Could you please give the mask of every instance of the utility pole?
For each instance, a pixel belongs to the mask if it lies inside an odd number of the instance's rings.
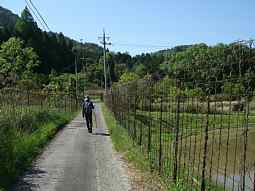
[[[104,54],[103,52],[104,56],[103,54],[104,58],[104,78],[105,84],[104,82],[105,86],[105,94],[107,90],[107,82],[106,67],[106,45],[111,45],[111,44],[110,42],[106,42],[111,38],[105,35],[105,31],[103,28],[103,36],[98,38],[101,40],[101,39],[103,40],[99,42],[102,44],[103,44]]]
[[[76,97],[78,100],[78,74],[77,61],[77,55],[75,55],[75,68],[76,82]]]
[[[75,92],[76,96],[75,94],[76,100],[76,109],[78,106],[78,75],[77,60],[77,48],[75,47],[74,46],[72,50],[74,55],[75,61],[74,59],[75,71],[76,78],[75,82],[76,80],[75,84],[76,88],[75,86]]]
[[[84,76],[84,79],[83,79],[85,82],[85,77],[84,64],[83,60],[84,60],[86,65],[86,60],[84,54],[84,52],[83,39],[80,39],[81,43],[82,58],[80,58],[82,66],[82,72]],[[83,86],[83,97],[85,93],[85,86],[83,83],[84,88]]]

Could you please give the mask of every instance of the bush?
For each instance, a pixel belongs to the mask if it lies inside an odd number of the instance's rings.
[[[0,133],[0,177],[0,187],[2,186],[4,187],[9,184],[12,180],[9,175],[14,174],[15,174],[15,167],[14,144],[14,139],[15,141],[14,131],[11,129],[7,128],[7,126],[1,126]]]
[[[224,94],[229,95],[239,96],[244,94],[245,93],[245,89],[243,85],[241,83],[225,82],[224,84],[223,91],[224,89]]]
[[[17,109],[10,112],[0,113],[0,180],[0,188],[2,187],[7,189],[15,180],[17,176],[25,170],[31,163],[34,158],[45,144],[57,131],[60,126],[66,123],[73,117],[73,113],[63,113],[51,111],[34,109],[29,109],[22,112]]]

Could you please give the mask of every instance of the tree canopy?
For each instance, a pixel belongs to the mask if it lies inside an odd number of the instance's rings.
[[[77,64],[77,69],[80,82],[79,87],[85,84],[93,84],[99,87],[104,87],[103,48],[93,43],[81,43],[67,37],[62,33],[47,32],[40,29],[26,6],[19,17],[0,7],[0,15],[12,17],[10,24],[0,28],[0,42],[1,46],[0,55],[0,71],[1,87],[15,85],[19,84],[19,79],[23,84],[29,80],[34,83],[36,83],[38,88],[51,88],[61,90],[73,83],[75,70],[75,59]],[[190,88],[188,84],[198,83],[198,88],[204,91],[210,91],[210,86],[216,86],[217,92],[222,91],[228,91],[230,84],[224,84],[223,80],[230,78],[241,78],[248,75],[254,76],[254,67],[253,58],[255,53],[254,48],[251,48],[244,44],[237,43],[231,44],[219,44],[212,47],[203,43],[199,44],[177,46],[173,48],[152,53],[149,53],[132,56],[127,53],[113,52],[107,50],[106,59],[107,87],[111,86],[115,82],[123,83],[140,78],[144,78],[150,76],[152,79],[157,80],[167,77],[171,79],[179,79],[185,84],[185,88]],[[243,82],[238,82],[236,88],[244,89],[247,88]],[[218,81],[216,85],[209,83]],[[0,24],[4,22],[0,20]]]
[[[3,78],[1,86],[6,86],[11,85],[17,82],[18,79],[28,79],[33,77],[35,69],[39,66],[40,63],[38,59],[38,55],[34,52],[33,48],[29,47],[24,48],[24,42],[18,38],[12,37],[6,42],[1,45],[0,54],[0,74]]]

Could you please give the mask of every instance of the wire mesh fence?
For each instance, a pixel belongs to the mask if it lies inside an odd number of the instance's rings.
[[[45,119],[49,120],[46,115],[53,112],[58,113],[72,113],[78,110],[79,106],[76,96],[72,95],[73,94],[50,92],[37,91],[25,90],[27,91],[16,89],[0,89],[0,130],[3,137],[4,135],[3,131],[7,129],[15,128],[29,133],[36,131],[36,121],[40,114],[42,119],[47,118]]]
[[[0,170],[0,187],[8,188],[16,179],[21,173],[29,167],[32,161],[38,154],[42,147],[46,144],[48,140],[54,136],[57,131],[61,129],[61,127],[73,118],[78,108],[78,103],[75,95],[64,93],[48,92],[27,90],[9,89],[5,88],[0,90]]]
[[[0,113],[2,113],[20,110],[20,111],[25,110],[33,109],[44,110],[69,111],[71,112],[77,110],[78,104],[79,104],[76,97],[74,95],[66,93],[62,93],[37,91],[26,90],[12,89],[3,89],[1,90],[0,91]]]
[[[184,182],[192,190],[255,190],[255,112],[254,89],[255,85],[255,54],[253,41],[240,41],[231,45],[229,49],[218,49],[212,54],[204,55],[198,60],[190,59],[168,77],[161,80],[143,79],[119,86],[106,94],[105,101],[107,105],[113,113],[119,124],[127,130],[134,143],[138,144],[150,162],[152,170],[157,170],[159,174],[174,182]]]

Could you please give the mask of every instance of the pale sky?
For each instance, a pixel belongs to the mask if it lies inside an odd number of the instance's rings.
[[[55,32],[62,32],[66,35],[77,40],[82,38],[86,41],[91,42],[98,43],[98,36],[100,36],[104,27],[111,38],[112,46],[109,46],[110,50],[123,52],[127,51],[133,55],[145,52],[150,52],[168,47],[185,44],[199,43],[204,42],[211,45],[216,44],[220,42],[229,43],[239,39],[249,39],[255,37],[255,24],[253,23],[255,19],[255,0],[131,0],[127,1],[121,0],[111,0],[105,1],[101,0],[63,0],[59,1],[55,0],[32,0],[46,20],[51,30]],[[0,0],[0,5],[11,10],[18,15],[26,5],[25,0]]]

